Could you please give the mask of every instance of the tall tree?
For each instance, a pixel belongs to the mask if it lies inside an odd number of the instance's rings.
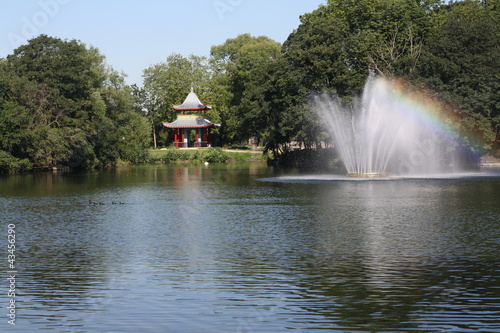
[[[10,64],[17,74],[33,81],[57,90],[61,97],[65,99],[68,104],[63,107],[72,109],[66,110],[75,112],[82,105],[71,105],[78,101],[87,98],[93,90],[99,88],[105,80],[103,71],[104,57],[94,48],[87,49],[85,45],[75,40],[67,41],[45,35],[41,35],[16,49],[13,54],[7,57]]]
[[[311,95],[325,92],[335,94],[345,103],[352,103],[352,98],[360,94],[368,75],[372,72],[387,76],[405,76],[415,71],[420,59],[424,40],[432,31],[432,16],[441,1],[435,0],[422,1],[406,0],[329,0],[326,5],[322,5],[316,10],[301,17],[301,24],[284,42],[282,60],[277,67],[273,84],[275,91],[271,109],[278,110],[279,117],[275,117],[269,148],[276,152],[285,147],[291,140],[302,142],[307,146],[318,145],[328,137],[316,115],[309,106]]]
[[[232,39],[228,39],[224,44],[212,47],[211,56],[220,76],[215,79],[224,80],[228,86],[229,105],[225,107],[226,112],[221,118],[226,139],[235,142],[247,140],[253,136],[255,141],[262,137],[261,132],[266,125],[264,113],[268,112],[268,106],[263,95],[269,87],[269,71],[280,56],[281,44],[265,36],[254,37],[249,34],[244,34]]]
[[[132,108],[130,102],[122,102],[132,98],[131,90],[111,82],[119,82],[119,76],[108,68],[98,50],[94,48],[88,48],[77,40],[65,41],[45,35],[41,35],[15,50],[0,66],[5,79],[1,82],[4,102],[0,106],[0,149],[19,161],[29,160],[34,166],[47,167],[62,165],[73,167],[90,167],[113,164],[119,159],[134,160],[147,146],[143,138],[149,135],[140,129],[147,120]],[[131,135],[121,135],[134,143],[125,147],[118,141],[109,140],[109,135],[119,133],[120,129]],[[104,137],[102,127],[106,124],[111,125],[105,130],[109,131]],[[115,149],[117,154],[103,153]]]
[[[303,86],[315,91],[334,90],[340,97],[347,98],[359,94],[370,71],[374,71],[385,76],[405,75],[414,70],[421,54],[422,42],[431,31],[433,10],[441,1],[387,0],[329,0],[327,4],[310,13],[303,16],[299,28],[289,36],[284,45],[284,56],[289,62],[291,69],[300,73],[294,76],[294,80],[300,79]]]
[[[144,84],[145,94],[148,98],[148,102],[150,115],[156,119],[156,127],[155,125],[156,136],[161,139],[164,145],[168,143],[167,132],[162,129],[162,121],[170,122],[175,120],[176,113],[172,108],[173,105],[181,104],[192,87],[203,101],[209,90],[209,82],[211,75],[209,68],[208,60],[204,57],[191,55],[187,58],[179,54],[172,54],[163,62],[154,65],[144,70]]]
[[[21,78],[10,71],[6,60],[0,59],[0,171],[8,171],[14,169],[29,169],[33,166],[27,157],[32,141],[32,133],[27,132],[31,123],[31,119],[28,108],[24,107],[19,99],[28,96],[26,92],[32,90],[32,86],[28,80]]]
[[[484,144],[482,148],[488,149],[488,142],[494,138],[494,127],[500,127],[500,49],[500,0],[481,1],[477,0],[465,0],[452,3],[441,8],[440,14],[436,19],[435,32],[426,42],[421,61],[413,81],[429,88],[442,99],[446,100],[457,112],[463,114],[462,126],[474,136],[483,138],[479,142]]]

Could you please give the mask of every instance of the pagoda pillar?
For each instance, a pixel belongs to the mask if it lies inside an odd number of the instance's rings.
[[[174,132],[174,147],[178,148],[179,147],[180,135],[180,131],[179,129],[175,129]]]
[[[196,128],[196,136],[195,143],[195,147],[202,147],[203,129],[198,128],[197,130]]]
[[[199,129],[198,132],[198,142],[200,142],[204,141],[203,138],[204,134],[204,130],[203,129]]]
[[[183,147],[186,148],[189,146],[189,140],[190,132],[189,132],[190,130],[186,128],[185,130],[184,128],[183,135]]]

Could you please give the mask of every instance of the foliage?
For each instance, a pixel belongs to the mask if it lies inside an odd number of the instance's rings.
[[[19,159],[14,157],[10,154],[9,153],[2,150],[0,150],[0,172],[23,171],[32,169],[32,165],[29,161],[28,159]]]
[[[188,151],[184,151],[176,149],[169,149],[163,157],[162,160],[163,162],[167,163],[179,161],[186,161],[191,160],[192,156]]]
[[[149,114],[155,121],[155,132],[160,139],[162,145],[168,145],[168,137],[166,137],[167,132],[163,129],[162,122],[171,122],[175,120],[177,113],[172,107],[174,105],[180,105],[192,87],[200,98],[205,104],[209,90],[208,83],[211,76],[207,58],[192,55],[187,58],[175,53],[167,57],[166,61],[152,66],[144,70],[144,103]],[[207,115],[216,123],[218,119],[215,114],[209,112]]]
[[[374,71],[387,76],[394,76],[413,71],[419,58],[423,39],[429,33],[431,18],[426,14],[435,2],[416,2],[412,0],[393,1],[379,0],[363,0],[355,2],[351,0],[330,0],[326,6],[322,6],[315,11],[301,17],[302,24],[288,37],[283,46],[281,58],[271,70],[272,76],[268,84],[270,88],[257,95],[266,99],[268,112],[263,135],[266,139],[266,149],[276,155],[286,153],[290,142],[297,141],[307,148],[320,146],[330,137],[323,128],[322,121],[310,106],[310,100],[312,96],[323,92],[334,93],[344,102],[349,103],[353,97],[360,94],[368,74]]]
[[[183,150],[172,148],[164,150],[151,150],[148,157],[145,161],[151,163],[155,163],[159,162],[163,163],[184,162],[193,162],[197,163],[206,162],[212,163],[245,162],[264,162],[267,158],[260,154],[252,152],[232,152],[226,151],[221,148],[213,148],[193,150]]]
[[[282,45],[264,36],[254,37],[246,33],[212,47],[210,59],[202,65],[193,55],[188,59],[173,54],[166,62],[145,70],[146,83],[155,98],[162,101],[175,96],[175,101],[162,102],[165,112],[170,112],[171,104],[180,103],[190,84],[201,81],[200,90],[214,107],[214,119],[223,126],[218,132],[219,144],[237,144],[248,140],[257,141],[276,156],[287,153],[293,141],[305,148],[320,147],[331,139],[323,127],[323,122],[310,106],[311,97],[320,93],[336,94],[341,102],[349,107],[361,93],[367,77],[372,73],[387,77],[403,77],[410,86],[435,92],[433,98],[442,100],[453,109],[458,119],[457,127],[467,131],[464,139],[474,150],[487,149],[495,127],[500,125],[499,106],[499,41],[499,0],[466,0],[448,3],[438,0],[329,0],[315,11],[303,15],[299,26]],[[174,114],[163,113],[164,120],[173,120]]]
[[[45,35],[41,35],[18,48],[6,60],[0,61],[0,150],[5,152],[3,160],[10,160],[11,168],[16,168],[12,161],[19,161],[25,169],[30,163],[35,167],[48,168],[61,165],[73,168],[89,168],[114,164],[117,160],[130,161],[137,161],[144,157],[145,148],[149,145],[149,126],[143,114],[138,110],[130,88],[124,84],[123,76],[115,72],[104,64],[104,59],[95,48],[88,48],[77,40],[65,41]],[[5,158],[11,155],[13,159]]]
[[[362,91],[366,78],[372,73],[388,77],[402,77],[412,89],[430,92],[432,98],[439,100],[453,112],[454,126],[464,133],[463,141],[475,152],[488,150],[500,125],[500,9],[500,0],[465,0],[445,3],[439,0],[329,0],[316,10],[301,17],[301,23],[282,45],[265,36],[240,35],[212,48],[210,58],[172,54],[165,61],[144,70],[144,88],[126,86],[123,75],[109,68],[99,50],[74,40],[69,41],[42,35],[21,46],[5,59],[0,59],[0,169],[7,170],[60,165],[89,168],[114,164],[118,161],[135,162],[157,159],[144,153],[151,141],[167,147],[171,141],[170,132],[163,129],[162,122],[172,122],[177,115],[171,106],[181,104],[192,86],[203,102],[213,106],[206,116],[212,121],[223,125],[212,132],[217,145],[239,144],[250,139],[263,145],[266,151],[286,159],[293,143],[305,148],[321,147],[331,139],[323,127],[323,122],[310,105],[311,96],[324,92],[335,95],[348,107]],[[223,150],[209,149],[190,154],[174,150],[167,152],[162,160],[228,161],[234,158]]]
[[[202,152],[200,158],[203,161],[211,163],[222,163],[226,162],[229,158],[229,155],[225,152],[224,152],[222,148],[218,147],[216,148],[210,148]]]
[[[303,87],[308,87],[318,93],[327,90],[334,91],[343,99],[359,94],[370,71],[386,76],[401,75],[412,71],[419,58],[423,40],[430,32],[432,13],[430,9],[440,1],[425,1],[403,0],[396,1],[380,0],[329,0],[327,5],[303,17],[301,26],[290,35],[284,46],[284,52],[290,66],[295,71],[299,71],[302,75],[294,75],[294,79],[301,79]]]
[[[269,71],[280,56],[280,44],[265,36],[255,37],[248,34],[244,34],[232,39],[228,39],[224,44],[212,47],[211,52],[214,65],[218,70],[219,75],[215,78],[216,82],[225,82],[227,87],[225,111],[229,111],[222,114],[221,120],[226,140],[234,142],[243,141],[253,136],[259,137],[261,131],[266,125],[266,119],[265,115],[268,111],[268,106],[261,98],[268,88]]]
[[[460,117],[459,127],[467,130],[464,140],[476,151],[489,146],[488,141],[492,140],[492,126],[498,126],[499,99],[500,63],[498,11],[499,0],[489,1],[465,0],[444,6],[440,1],[386,0],[329,0],[327,4],[301,18],[302,24],[289,37],[283,46],[282,61],[276,70],[270,110],[277,110],[268,131],[270,138],[266,148],[276,154],[286,153],[288,142],[295,141],[318,143],[327,139],[327,135],[321,129],[321,122],[309,108],[309,95],[322,92],[335,93],[343,103],[350,104],[351,98],[360,94],[367,76],[371,72],[388,77],[404,77],[412,85],[435,91],[435,98],[446,100]]]
[[[489,141],[494,138],[493,127],[500,126],[500,56],[500,1],[480,1],[466,0],[450,4],[442,8],[436,21],[435,33],[427,40],[417,72],[413,79],[415,83],[432,88],[436,95],[450,104],[462,117],[461,126],[469,133],[477,138],[485,145],[481,148],[489,149]]]

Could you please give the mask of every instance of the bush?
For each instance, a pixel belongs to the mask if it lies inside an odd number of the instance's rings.
[[[208,148],[210,149],[204,151],[200,154],[201,156],[200,160],[205,161],[211,163],[222,163],[226,162],[229,158],[229,155],[221,148]]]
[[[205,162],[214,163],[237,162],[241,162],[258,161],[265,162],[267,158],[265,155],[248,152],[247,153],[235,152],[229,152],[225,151],[221,148],[213,148],[193,150],[180,150],[175,148],[171,148],[167,150],[150,150],[148,155],[143,162],[148,163],[164,163],[187,162]]]
[[[186,161],[190,159],[190,155],[189,152],[176,149],[168,149],[166,153],[163,158],[162,157],[163,162],[167,163],[179,161]]]
[[[0,150],[0,172],[11,172],[31,170],[33,167],[32,163],[27,159],[21,159],[13,157],[10,153]]]

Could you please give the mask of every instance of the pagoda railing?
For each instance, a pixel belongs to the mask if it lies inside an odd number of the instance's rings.
[[[190,143],[182,142],[174,142],[174,147],[177,148],[185,148],[194,147],[196,148],[209,147],[209,142],[205,141],[200,141],[202,142],[195,142],[190,145],[188,144]]]
[[[200,141],[202,142],[196,142],[195,141],[194,146],[198,148],[203,147],[208,147],[208,142],[204,141]]]

